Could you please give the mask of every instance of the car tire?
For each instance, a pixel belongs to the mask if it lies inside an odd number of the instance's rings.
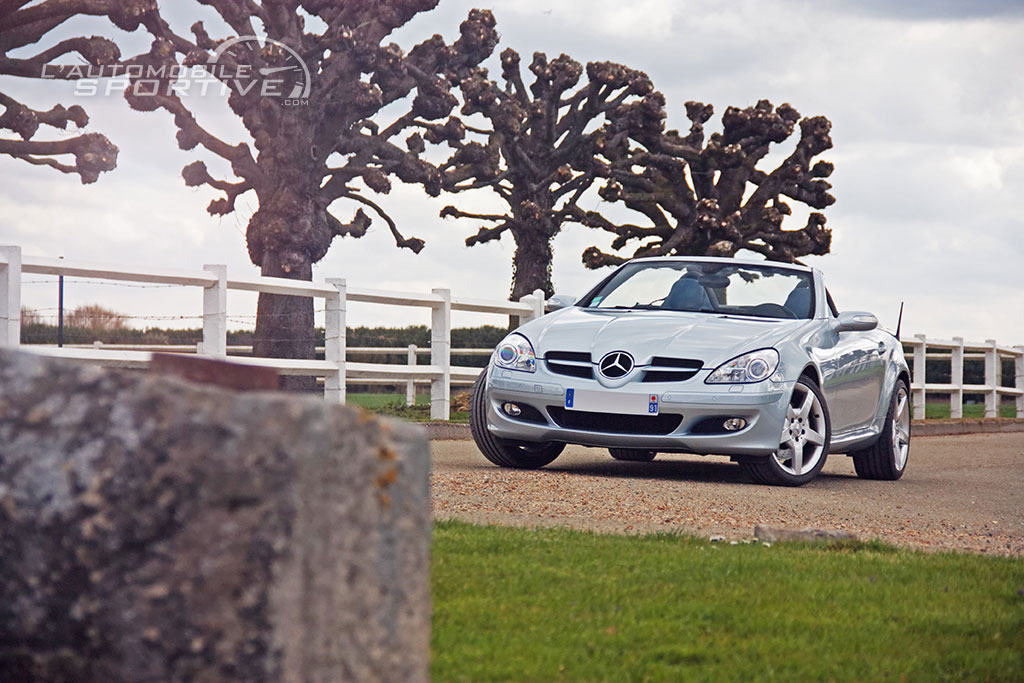
[[[474,441],[484,457],[494,464],[502,467],[521,469],[534,469],[542,467],[554,461],[564,449],[565,444],[553,442],[531,443],[514,441],[493,436],[488,429],[486,421],[487,405],[485,386],[487,370],[478,377],[473,387],[470,406],[470,428]]]
[[[881,434],[876,442],[870,447],[851,453],[856,473],[860,478],[876,480],[897,480],[901,478],[906,468],[909,454],[910,440],[910,409],[909,390],[904,380],[898,379],[894,388]]]
[[[787,412],[779,450],[769,456],[741,458],[739,462],[744,471],[757,483],[782,486],[802,486],[817,477],[827,458],[831,434],[830,418],[824,397],[816,383],[805,375],[796,381]]]
[[[653,461],[658,452],[652,450],[619,448],[610,448],[609,452],[612,458],[620,461],[639,462],[648,462]]]

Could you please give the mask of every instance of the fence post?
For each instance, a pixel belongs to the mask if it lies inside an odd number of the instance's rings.
[[[409,379],[406,383],[406,406],[414,406],[416,397],[415,390],[415,379]],[[408,347],[408,365],[413,366],[417,365],[417,346],[411,343]]]
[[[545,296],[543,290],[539,289],[520,298],[519,302],[525,304],[531,308],[530,312],[524,315],[519,315],[519,324],[520,326],[543,316],[545,311]]]
[[[21,248],[17,246],[0,246],[0,256],[4,257],[0,264],[0,345],[15,346],[20,345],[21,329],[21,301],[22,255]]]
[[[951,355],[951,383],[954,387],[950,394],[950,416],[954,419],[959,419],[963,417],[963,371],[964,349],[964,341],[962,337],[952,337],[955,344],[952,350]]]
[[[217,357],[227,357],[227,265],[221,265],[205,264],[203,269],[218,278],[216,283],[204,289],[203,298],[203,352],[207,355]]]
[[[1019,391],[1024,391],[1024,345],[1019,345],[1014,347],[1018,354],[1015,360],[1015,389]],[[1024,418],[1024,393],[1016,395],[1016,414],[1017,418]]]
[[[347,340],[346,336],[347,282],[342,278],[327,278],[326,283],[334,286],[337,292],[325,297],[325,360],[335,365],[336,371],[325,377],[324,399],[329,403],[346,404],[346,370]]]
[[[926,413],[926,339],[925,335],[914,335],[915,343],[913,354],[913,383],[919,386],[914,390],[913,413],[913,419],[925,419]]]
[[[545,294],[543,290],[538,289],[533,292],[534,299],[532,303],[534,308],[532,320],[540,319],[545,313]]]
[[[446,288],[434,288],[432,293],[442,298],[442,303],[432,309],[431,330],[431,365],[440,367],[442,373],[441,377],[431,382],[431,407],[430,416],[432,420],[450,420],[451,356],[451,290]]]
[[[996,341],[988,338],[985,342],[987,346],[985,353],[985,383],[987,387],[985,394],[985,418],[999,417],[999,396],[998,392],[1000,371],[999,355]]]

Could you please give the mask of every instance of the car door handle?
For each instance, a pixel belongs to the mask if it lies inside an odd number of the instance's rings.
[[[878,344],[878,351],[879,355],[884,355],[886,347],[885,343],[880,341]]]

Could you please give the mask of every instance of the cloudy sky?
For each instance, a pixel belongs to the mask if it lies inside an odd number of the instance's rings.
[[[442,0],[437,10],[418,17],[394,37],[405,48],[436,32],[452,39],[471,6],[493,9],[503,42],[523,54],[564,52],[581,61],[612,60],[646,71],[668,98],[669,127],[687,127],[683,104],[694,99],[715,105],[715,123],[727,106],[748,106],[763,98],[790,103],[804,115],[827,115],[836,147],[821,157],[833,162],[836,204],[825,211],[833,234],[832,254],[806,259],[823,271],[840,308],[872,310],[894,327],[900,301],[906,301],[904,332],[1024,345],[1024,1],[746,0],[725,3],[709,0],[513,0],[489,3]],[[173,125],[165,111],[140,115],[116,96],[79,101],[93,117],[90,129],[108,135],[120,148],[119,168],[90,187],[50,170],[0,156],[0,243],[21,245],[26,254],[175,267],[225,262],[232,273],[256,274],[244,248],[244,227],[256,207],[252,195],[244,196],[236,215],[214,220],[204,212],[214,192],[184,187],[179,170],[197,157],[176,149]],[[488,207],[489,196],[430,199],[414,188],[396,187],[386,203],[406,234],[422,237],[429,245],[419,256],[395,248],[385,226],[375,226],[363,240],[341,239],[316,269],[315,278],[346,277],[350,285],[421,292],[446,285],[457,295],[493,298],[507,297],[511,273],[511,239],[467,249],[463,240],[480,226],[471,221],[441,221],[436,214],[448,202],[464,208]],[[137,325],[184,326],[201,313],[201,294],[194,290],[93,285],[67,283],[67,306],[96,302],[134,316]],[[571,225],[556,241],[555,284],[559,292],[580,294],[601,275],[584,269],[579,258],[584,247],[609,243],[601,233]],[[3,79],[0,88],[38,108],[74,103],[70,85]],[[355,305],[349,317],[353,325],[428,323],[426,311]],[[245,140],[244,132],[214,97],[199,104],[201,121],[230,142]],[[53,315],[57,289],[50,278],[27,276],[25,303]],[[255,299],[239,294],[228,302],[234,328],[253,320]],[[192,2],[175,2],[172,18],[181,30],[210,12]],[[453,324],[501,323],[499,318],[457,313]],[[108,31],[90,19],[67,27],[88,34]],[[123,36],[126,54],[145,47],[142,35]]]

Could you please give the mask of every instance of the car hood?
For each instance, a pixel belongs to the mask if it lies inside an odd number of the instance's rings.
[[[759,348],[771,347],[813,325],[812,320],[784,320],[732,317],[717,314],[642,310],[638,311],[593,310],[571,307],[545,316],[518,329],[533,343],[539,358],[551,351],[589,351],[595,362],[609,352],[620,350],[630,352],[638,365],[647,365],[654,356],[700,360],[705,368],[713,368],[738,355]]]

